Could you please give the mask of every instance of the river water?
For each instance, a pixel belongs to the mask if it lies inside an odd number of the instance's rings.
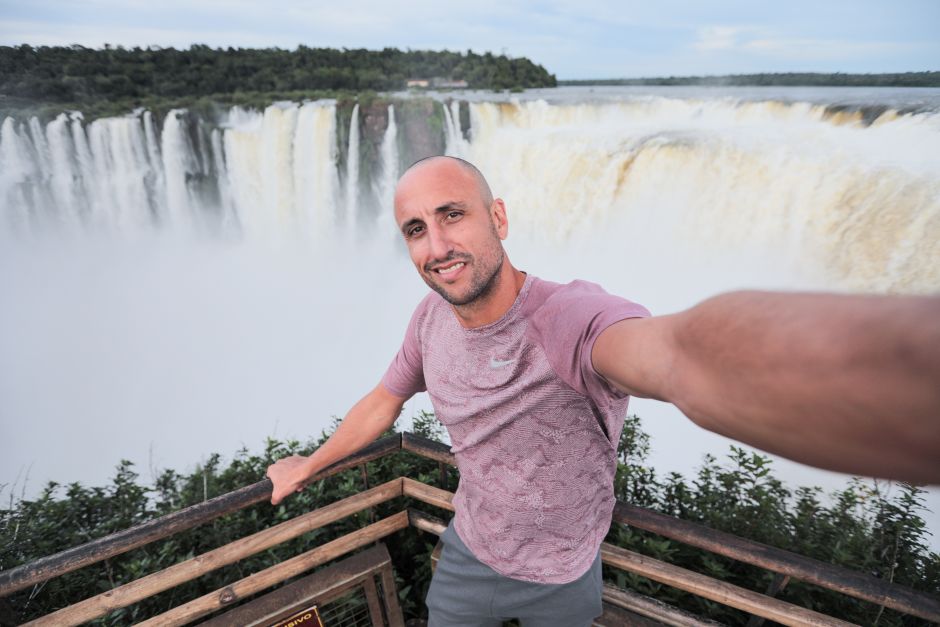
[[[189,468],[215,451],[230,456],[240,445],[258,451],[266,436],[306,438],[317,433],[377,382],[397,348],[412,310],[426,289],[410,265],[391,218],[390,196],[416,122],[392,106],[377,141],[369,142],[369,113],[323,102],[274,104],[263,112],[234,109],[213,115],[173,111],[161,119],[146,112],[85,123],[77,113],[47,121],[6,119],[0,129],[0,476],[6,492],[33,494],[45,481],[101,483],[121,457],[136,461],[145,480],[160,468]],[[940,90],[825,88],[578,88],[508,94],[470,93],[434,94],[441,102],[422,133],[438,136],[445,151],[475,161],[508,206],[511,233],[506,248],[516,266],[550,280],[589,279],[660,314],[681,310],[713,294],[737,288],[820,289],[882,293],[937,293],[940,284]],[[693,473],[705,453],[725,455],[729,441],[696,428],[669,405],[636,399],[631,405],[652,437],[651,463],[661,472]],[[777,472],[790,483],[840,487],[846,478],[778,459]],[[403,421],[431,404],[421,395],[406,406]],[[928,515],[929,528],[940,531],[940,516]],[[936,489],[928,505],[940,511]]]

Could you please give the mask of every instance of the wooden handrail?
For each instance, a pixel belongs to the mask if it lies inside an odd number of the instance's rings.
[[[887,582],[870,575],[781,549],[657,512],[618,501],[613,514],[614,521],[646,530],[668,538],[796,579],[909,614],[940,622],[940,600],[907,587]]]
[[[407,511],[409,521],[409,525],[419,530],[435,534],[439,536],[443,533],[447,526],[447,522],[418,510],[410,508]]]
[[[142,577],[44,616],[28,624],[61,627],[85,623],[132,604],[294,538],[300,535],[334,522],[372,506],[394,499],[402,494],[401,479],[395,479],[368,490],[343,499],[237,540],[223,546]]]
[[[608,583],[603,584],[603,598],[605,602],[674,627],[726,627],[723,623],[701,617],[636,592],[619,588]]]
[[[928,620],[940,622],[940,600],[927,594],[862,573],[712,529],[700,524],[687,521],[617,501],[612,521],[633,526],[733,559]],[[257,483],[134,527],[0,573],[0,598],[40,582],[94,563],[194,527],[220,516],[262,501],[270,496],[271,482],[266,479]],[[397,451],[404,450],[438,462],[455,465],[455,458],[446,445],[407,433],[380,439],[357,453],[320,472],[312,480],[326,477]],[[404,493],[450,510],[450,493],[406,478],[402,478]]]
[[[747,612],[753,615],[772,619],[782,624],[794,627],[849,627],[853,624],[762,594],[643,555],[604,542],[601,546],[602,563],[632,572],[667,585]],[[412,525],[440,536],[446,526],[443,522],[418,510],[408,509],[408,516]],[[432,493],[417,489],[412,485],[410,495],[420,500],[429,497],[425,502],[436,506],[441,499]],[[409,495],[409,486],[404,486],[405,495]],[[405,479],[413,484],[424,485],[419,482]]]
[[[432,460],[445,463],[456,467],[456,457],[451,451],[449,446],[408,432],[401,433],[402,443],[402,449]]]
[[[614,522],[631,525],[686,544],[745,563],[778,573],[853,597],[940,623],[940,599],[904,586],[885,581],[873,576],[710,528],[701,524],[680,519],[647,509],[625,503],[617,500],[612,518]],[[446,446],[409,433],[402,433],[402,448],[433,460],[454,464],[454,457]],[[406,477],[404,487],[407,496],[409,489],[421,490],[432,487],[418,488],[410,484]]]
[[[223,515],[237,511],[270,498],[272,487],[270,480],[266,478],[256,483],[116,533],[109,535],[0,573],[0,597],[9,595],[33,585],[95,563],[195,527]],[[382,457],[401,448],[401,437],[397,434],[376,441],[356,454],[338,462],[318,473],[313,479],[324,478],[374,459]]]
[[[637,574],[704,598],[791,626],[816,625],[834,627],[849,627],[850,623],[725,582],[612,545],[604,543],[601,549],[603,561],[608,564]]]
[[[167,515],[34,561],[0,573],[0,596],[6,596],[41,582],[67,573],[200,525],[222,515],[262,501],[270,497],[272,486],[269,479],[264,480]]]

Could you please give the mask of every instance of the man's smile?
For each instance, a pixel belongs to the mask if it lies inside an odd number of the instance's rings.
[[[452,273],[465,266],[465,262],[458,262],[449,266],[435,269],[434,271],[442,275],[447,275]]]
[[[424,266],[425,272],[429,275],[436,275],[450,283],[463,274],[463,270],[472,262],[472,258],[464,254],[451,254],[441,262],[430,262]]]

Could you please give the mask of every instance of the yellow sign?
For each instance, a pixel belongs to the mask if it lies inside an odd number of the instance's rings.
[[[320,617],[317,606],[315,605],[291,616],[273,624],[269,627],[325,627]]]

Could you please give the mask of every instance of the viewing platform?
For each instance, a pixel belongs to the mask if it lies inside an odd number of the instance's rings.
[[[455,461],[447,446],[406,432],[384,438],[313,477],[313,482],[358,467],[364,487],[360,492],[185,560],[34,620],[27,625],[77,625],[91,621],[301,536],[361,512],[368,513],[368,524],[145,620],[142,625],[224,625],[358,627],[414,627],[425,624],[419,619],[404,620],[395,578],[395,564],[382,540],[411,527],[433,538],[447,528],[445,519],[413,506],[421,503],[442,512],[453,511],[453,493],[445,489],[448,467]],[[756,627],[767,622],[798,626],[843,626],[851,623],[775,598],[794,579],[859,600],[940,624],[940,599],[878,578],[618,501],[611,525],[627,525],[774,573],[771,585],[759,593],[604,542],[601,550],[604,567],[634,574],[749,614],[748,627]],[[271,498],[271,480],[264,480],[139,525],[0,573],[0,603],[6,603],[5,597],[82,568],[185,531]],[[608,583],[604,585],[604,612],[595,625],[719,625],[649,597]],[[402,451],[437,462],[440,470],[440,487],[403,476],[370,487],[366,464]],[[383,503],[402,504],[396,513],[376,520],[373,508]],[[432,569],[442,546],[438,542],[429,559]]]

